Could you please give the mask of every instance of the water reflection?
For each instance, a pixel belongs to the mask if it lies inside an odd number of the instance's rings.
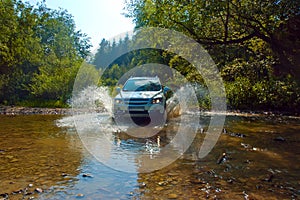
[[[90,114],[78,115],[72,117],[76,127],[77,132],[83,144],[86,148],[94,157],[107,166],[119,171],[134,173],[145,173],[158,170],[170,164],[182,156],[192,143],[199,127],[197,114],[187,114],[173,121],[169,121],[169,124],[162,124],[155,126],[133,126],[125,124],[116,124],[111,121],[110,115],[91,113]],[[65,119],[60,121],[62,127]],[[65,124],[70,125],[67,120]]]
[[[203,116],[194,141],[187,151],[182,151],[185,142],[179,143],[172,142],[179,129],[180,119],[171,120],[158,134],[149,138],[135,138],[114,126],[106,116],[95,116],[83,116],[77,123],[85,123],[84,134],[87,138],[93,152],[98,152],[105,164],[100,162],[84,148],[73,125],[74,119],[71,117],[53,116],[0,116],[0,194],[8,193],[11,198],[19,199],[34,196],[40,199],[71,199],[82,197],[88,199],[199,199],[205,198],[230,199],[295,199],[299,197],[300,179],[299,169],[300,157],[300,141],[299,137],[300,125],[299,118],[255,116],[230,116],[226,118],[225,130],[211,153],[204,158],[198,158],[195,154],[199,149],[207,132],[210,116]],[[183,154],[175,162],[171,162],[164,168],[148,173],[140,173],[148,165],[156,165],[154,161],[164,154],[162,150],[169,146],[175,154]],[[217,163],[218,158],[226,152],[226,160]],[[122,171],[114,170],[109,166],[121,166]],[[42,193],[33,192],[37,188],[43,189]],[[128,169],[131,173],[124,172],[123,168]],[[99,128],[99,119],[103,126]],[[163,157],[172,156],[170,150],[168,155]],[[103,143],[108,146],[98,146]]]
[[[47,188],[58,183],[63,184],[73,184],[76,180],[74,177],[79,173],[78,168],[80,166],[83,155],[72,135],[67,134],[67,132],[55,126],[54,122],[58,116],[1,116],[0,125],[0,178],[0,194],[9,193],[7,194],[15,193],[20,196],[27,194],[33,193],[36,188]]]

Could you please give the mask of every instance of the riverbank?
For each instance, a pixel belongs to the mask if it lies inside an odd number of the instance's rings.
[[[30,107],[8,106],[0,106],[0,115],[32,115],[36,114],[45,115],[71,115],[72,113],[72,109],[70,108],[44,108]],[[289,116],[300,117],[299,113],[282,112],[262,111],[248,111],[232,110],[228,110],[224,113],[221,113],[208,111],[204,111],[200,112],[206,115],[212,115],[216,114],[218,115],[237,116]],[[103,109],[98,109],[97,112],[99,112],[103,111]],[[86,110],[85,110],[85,112],[90,112]]]
[[[24,107],[6,106],[0,106],[0,115],[34,115],[38,114],[43,115],[70,115],[71,113],[71,109],[69,108],[38,108]]]

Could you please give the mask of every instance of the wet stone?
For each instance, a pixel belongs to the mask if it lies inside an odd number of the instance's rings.
[[[13,159],[9,162],[12,163],[20,161],[17,159]]]
[[[217,161],[217,164],[220,164],[226,161],[227,156],[226,153],[222,153],[222,156],[221,154]]]
[[[171,184],[173,185],[177,185],[179,183],[176,181],[172,181]]]
[[[271,174],[269,175],[264,179],[262,180],[268,182],[272,182],[272,181],[274,177],[274,176],[275,175]]]
[[[0,197],[4,199],[8,199],[9,195],[6,193],[2,194],[0,194]]]
[[[282,142],[287,141],[282,137],[281,136],[274,138],[274,141]]]
[[[36,187],[35,192],[40,193],[44,192],[43,191],[41,188],[37,188]]]
[[[16,190],[15,190],[11,193],[14,194],[19,194],[23,192],[23,189],[18,189]]]
[[[91,174],[85,173],[81,176],[84,177],[93,178],[93,176]]]
[[[155,191],[156,190],[157,191],[161,191],[165,189],[162,187],[156,187]]]
[[[161,186],[165,186],[166,184],[166,182],[162,181],[157,183],[159,184],[157,185]]]
[[[139,184],[140,189],[141,188],[145,188],[147,184],[143,182]]]
[[[195,179],[190,181],[192,182],[190,183],[195,184],[206,184],[206,181],[199,179]]]
[[[256,185],[256,189],[258,189],[258,190],[263,188],[263,186],[261,185]]]
[[[178,195],[176,194],[169,194],[168,197],[168,199],[177,199],[178,197]]]
[[[84,194],[80,193],[76,195],[77,198],[81,198],[84,197]]]
[[[7,155],[8,156],[4,156],[9,159],[13,159],[14,157],[15,156]]]
[[[172,172],[168,173],[168,176],[178,176],[179,174],[175,172]]]
[[[64,177],[68,176],[68,174],[66,173],[62,173],[61,176]]]
[[[232,184],[233,182],[234,184],[234,180],[232,179],[228,179],[227,182],[228,183]]]

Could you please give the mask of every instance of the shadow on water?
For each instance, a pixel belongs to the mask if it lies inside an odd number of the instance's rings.
[[[180,152],[181,144],[172,144],[172,149],[176,152],[182,154],[179,159],[165,167],[148,173],[140,173],[142,168],[140,154],[146,155],[150,166],[154,164],[150,162],[160,156],[163,150],[175,137],[182,119],[178,118],[172,119],[154,135],[144,138],[132,136],[130,128],[122,130],[100,116],[96,117],[95,124],[99,125],[100,120],[103,126],[94,127],[90,124],[84,126],[83,132],[90,143],[92,151],[96,151],[100,154],[91,155],[83,146],[72,123],[73,119],[69,117],[37,115],[39,116],[0,116],[0,126],[0,194],[8,194],[10,198],[29,198],[33,196],[42,199],[72,199],[76,198],[91,199],[243,199],[297,199],[300,195],[300,176],[299,172],[300,162],[300,140],[299,136],[300,126],[299,119],[279,116],[274,117],[264,116],[227,116],[224,131],[213,150],[204,159],[197,159],[197,153],[203,141],[211,116],[201,116],[199,129],[191,146],[184,152]],[[122,163],[126,166],[130,165],[130,173],[110,167]],[[103,138],[107,139],[110,143],[106,148],[99,146]],[[140,133],[146,131],[142,127],[134,130]],[[94,121],[85,115],[81,120]],[[43,189],[40,194],[37,188]],[[99,162],[99,158],[105,161]]]

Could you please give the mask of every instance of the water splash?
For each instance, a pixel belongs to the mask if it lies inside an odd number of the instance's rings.
[[[59,127],[75,127],[75,122],[78,121],[84,122],[82,128],[87,129],[93,129],[93,126],[102,127],[102,129],[113,130],[111,116],[112,118],[112,98],[109,94],[109,89],[106,87],[99,87],[92,85],[94,86],[89,86],[84,89],[80,92],[72,97],[70,101],[70,105],[72,106],[73,112],[73,116],[68,116],[56,121],[56,125]]]
[[[104,86],[98,87],[94,85],[87,87],[77,94],[72,97],[71,102],[71,103],[73,110],[79,109],[87,109],[87,111],[93,111],[93,110],[97,112],[105,112],[111,115],[112,115],[112,98],[109,94],[109,89],[106,87],[102,87]]]
[[[171,140],[169,144],[164,146],[160,146],[160,140],[154,141],[148,137],[132,138],[124,138],[118,141],[118,136],[123,134],[132,135],[133,132],[146,133],[156,131],[157,127],[132,127],[125,124],[125,130],[122,129],[112,121],[112,98],[109,94],[108,88],[103,87],[90,86],[73,96],[72,100],[73,116],[69,116],[58,120],[57,125],[61,127],[67,127],[75,128],[78,135],[86,149],[98,160],[104,164],[114,169],[129,172],[149,172],[168,165],[180,157],[187,149],[190,146],[198,125],[198,117],[195,115],[189,115],[180,117],[179,126],[174,129],[171,121],[168,122],[168,128],[162,127],[161,135],[169,135]],[[184,115],[189,110],[195,110],[193,105],[196,105],[196,98],[192,98],[192,88],[188,85],[184,87],[174,89],[174,96],[169,100],[175,105],[172,110],[176,110],[177,104]],[[190,127],[189,124],[195,124],[195,127]],[[186,95],[190,96],[187,100]],[[168,140],[166,137],[164,140]]]

